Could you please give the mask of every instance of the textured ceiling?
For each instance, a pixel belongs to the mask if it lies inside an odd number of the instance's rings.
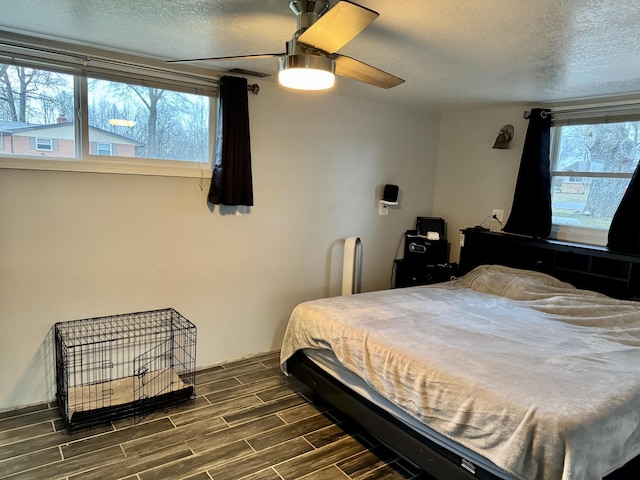
[[[635,0],[537,0],[531,1],[495,0],[359,0],[360,4],[380,13],[380,18],[339,51],[406,79],[406,83],[387,91],[343,78],[337,80],[336,92],[378,102],[408,105],[440,111],[513,103],[538,103],[640,93],[640,8]],[[285,0],[0,0],[0,29],[153,57],[167,59],[282,52],[296,28],[295,17]],[[240,62],[205,62],[197,65],[223,71],[237,67],[277,74],[277,62],[274,58]],[[273,77],[258,82],[275,81]]]

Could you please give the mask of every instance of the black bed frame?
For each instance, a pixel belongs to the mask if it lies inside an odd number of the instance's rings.
[[[358,423],[368,432],[384,444],[438,480],[471,480],[476,479],[495,480],[496,477],[481,469],[465,463],[466,468],[462,468],[462,458],[445,449],[401,423],[387,412],[342,384],[326,373],[306,356],[302,351],[298,351],[287,362],[287,368],[290,373],[301,381],[325,402],[334,407]],[[469,469],[476,471],[474,476]]]
[[[465,273],[480,264],[490,263],[542,271],[553,274],[562,280],[571,282],[585,288],[587,283],[591,289],[622,298],[637,298],[640,291],[640,256],[616,254],[601,248],[532,239],[489,232],[472,230],[467,232],[461,256],[461,271]],[[357,422],[373,436],[437,480],[498,480],[496,476],[440,446],[413,430],[379,407],[342,384],[324,371],[300,351],[287,361],[287,370],[326,402]],[[606,476],[604,480],[634,480],[640,477],[640,455],[621,468]]]
[[[600,292],[613,297],[627,299],[640,299],[640,255],[635,255],[611,251],[604,247],[552,240],[531,238],[517,235],[492,232],[471,228],[462,231],[464,245],[461,249],[459,275],[465,274],[477,266],[484,264],[497,264],[547,273],[559,279],[570,283],[577,287]]]

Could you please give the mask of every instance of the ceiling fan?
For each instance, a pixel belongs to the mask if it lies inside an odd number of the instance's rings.
[[[308,90],[323,90],[334,85],[334,74],[349,78],[382,88],[390,88],[405,82],[403,79],[347,56],[336,52],[373,22],[380,14],[347,0],[339,0],[334,7],[329,8],[329,0],[290,0],[289,7],[297,16],[297,30],[286,44],[286,52],[235,56],[198,58],[167,61],[171,63],[216,60],[238,60],[268,58],[279,58],[279,82],[287,87]]]

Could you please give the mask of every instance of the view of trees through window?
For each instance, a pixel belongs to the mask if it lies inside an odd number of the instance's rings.
[[[207,97],[161,89],[102,80],[89,79],[89,125],[97,128],[90,131],[89,142],[102,142],[103,132],[107,132],[140,142],[135,148],[137,157],[207,162],[208,144],[209,101]]]
[[[614,214],[638,162],[638,153],[640,149],[640,122],[616,122],[554,127],[554,134],[558,136],[552,162],[552,206],[554,223],[594,228],[608,229]]]
[[[208,162],[210,97],[147,86],[88,78],[88,98],[79,100],[86,106],[89,118],[89,155],[129,157],[197,162]],[[74,127],[74,76],[45,70],[0,64],[0,154],[64,157],[77,157],[80,150]],[[47,138],[52,148],[38,148]]]

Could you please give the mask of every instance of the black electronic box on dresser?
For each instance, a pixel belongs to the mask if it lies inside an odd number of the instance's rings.
[[[538,239],[516,235],[469,228],[462,231],[463,238],[460,258],[459,275],[464,274],[481,264],[496,264],[543,272],[581,288],[600,292],[613,297],[627,299],[640,300],[640,256],[610,251],[605,247],[581,244],[555,240]]]
[[[446,227],[444,219],[436,217],[417,217],[416,230],[408,230],[405,235],[404,258],[395,260],[396,273],[395,278],[395,288],[430,284],[449,280],[456,273],[453,266],[449,264],[449,243],[446,238]]]

